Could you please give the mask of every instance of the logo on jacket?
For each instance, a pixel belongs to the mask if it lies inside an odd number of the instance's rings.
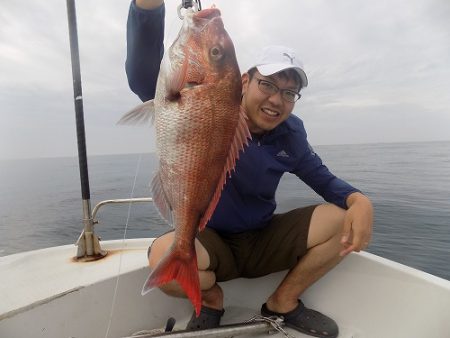
[[[279,157],[283,157],[288,158],[290,157],[286,151],[284,150],[282,150],[275,156]]]

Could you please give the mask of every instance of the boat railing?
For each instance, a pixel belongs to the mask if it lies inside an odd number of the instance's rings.
[[[149,197],[141,197],[139,198],[113,199],[101,201],[97,203],[92,212],[89,211],[83,220],[85,226],[78,239],[75,243],[77,247],[77,261],[89,261],[101,259],[108,253],[102,249],[99,242],[100,238],[94,234],[94,225],[100,223],[96,218],[98,210],[103,206],[109,204],[140,203],[144,203],[153,202],[153,199]],[[90,210],[90,204],[86,204],[86,209]]]
[[[92,216],[94,224],[98,224],[99,223],[97,219],[96,220],[96,215],[99,209],[103,206],[107,204],[114,204],[135,203],[140,203],[153,202],[153,199],[150,197],[142,197],[138,198],[134,198],[118,199],[105,200],[98,203],[97,204],[94,208],[92,212]]]

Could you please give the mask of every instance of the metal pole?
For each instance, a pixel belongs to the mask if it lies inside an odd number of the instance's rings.
[[[84,118],[81,79],[81,76],[79,54],[77,29],[76,16],[76,12],[74,0],[67,0],[67,5],[69,29],[70,44],[72,67],[73,86],[74,94],[74,99],[76,119],[77,138],[78,142],[78,152],[81,186],[82,196],[83,200],[90,200],[90,194],[88,172],[87,162]]]
[[[77,257],[98,256],[103,257],[106,253],[101,250],[98,240],[94,233],[94,225],[91,213],[90,193],[86,149],[86,144],[83,105],[79,53],[75,4],[74,0],[67,0],[68,23],[70,43],[74,96],[78,149],[78,154],[81,186],[83,213],[83,217],[84,229],[80,237],[77,242],[78,248]]]
[[[261,333],[267,333],[277,331],[284,333],[285,332],[281,327],[284,326],[284,322],[279,323],[280,331],[267,322],[254,322],[252,323],[243,323],[220,326],[216,328],[194,331],[185,331],[187,330],[180,331],[156,333],[149,333],[137,334],[132,336],[122,337],[125,338],[218,338],[233,337],[241,335]]]
[[[98,224],[98,222],[96,219],[96,215],[99,209],[103,206],[107,204],[132,203],[153,202],[153,198],[148,197],[150,198],[131,198],[123,199],[105,200],[98,203],[94,208],[92,212],[92,217],[94,221],[94,224]]]

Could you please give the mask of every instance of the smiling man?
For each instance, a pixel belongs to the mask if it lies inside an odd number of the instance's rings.
[[[286,276],[261,307],[261,313],[266,316],[283,316],[286,325],[304,333],[320,337],[337,337],[339,329],[335,321],[320,312],[307,308],[300,299],[304,291],[334,267],[349,253],[366,248],[372,234],[373,212],[371,201],[358,190],[331,173],[308,143],[302,120],[291,113],[300,97],[300,90],[309,84],[302,64],[294,50],[283,46],[269,46],[262,50],[259,58],[249,70],[242,75],[242,104],[248,116],[248,126],[253,138],[237,163],[235,171],[225,186],[215,211],[205,230],[199,233],[196,240],[196,248],[202,297],[202,309],[199,317],[192,316],[187,328],[192,330],[218,327],[223,313],[223,293],[218,282],[240,277],[253,278],[288,269]],[[128,21],[127,42],[127,75],[131,89],[144,101],[153,98],[163,50],[164,23],[165,9],[162,0],[136,0],[131,3]],[[295,174],[328,202],[320,205],[302,206],[283,214],[274,214],[276,207],[275,195],[281,176],[287,172]],[[169,232],[156,239],[149,251],[149,264],[151,268],[156,266],[170,246],[173,240],[173,232]],[[169,283],[160,287],[168,295],[183,296],[183,290],[175,283]]]
[[[295,103],[300,97],[300,89],[307,86],[307,78],[300,63],[295,58],[294,51],[282,46],[271,46],[264,49],[260,60],[242,76],[243,90],[243,96],[242,103],[249,118],[248,125],[251,132],[256,135],[271,131],[287,119],[288,119],[294,107]],[[251,95],[246,95],[248,91]]]

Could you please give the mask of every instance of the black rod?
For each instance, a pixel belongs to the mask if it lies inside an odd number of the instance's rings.
[[[86,148],[86,143],[84,119],[81,79],[78,40],[75,4],[75,0],[67,0],[68,25],[69,31],[71,56],[74,98],[78,148],[78,154],[80,174],[82,198],[84,200],[90,200],[90,195]]]

